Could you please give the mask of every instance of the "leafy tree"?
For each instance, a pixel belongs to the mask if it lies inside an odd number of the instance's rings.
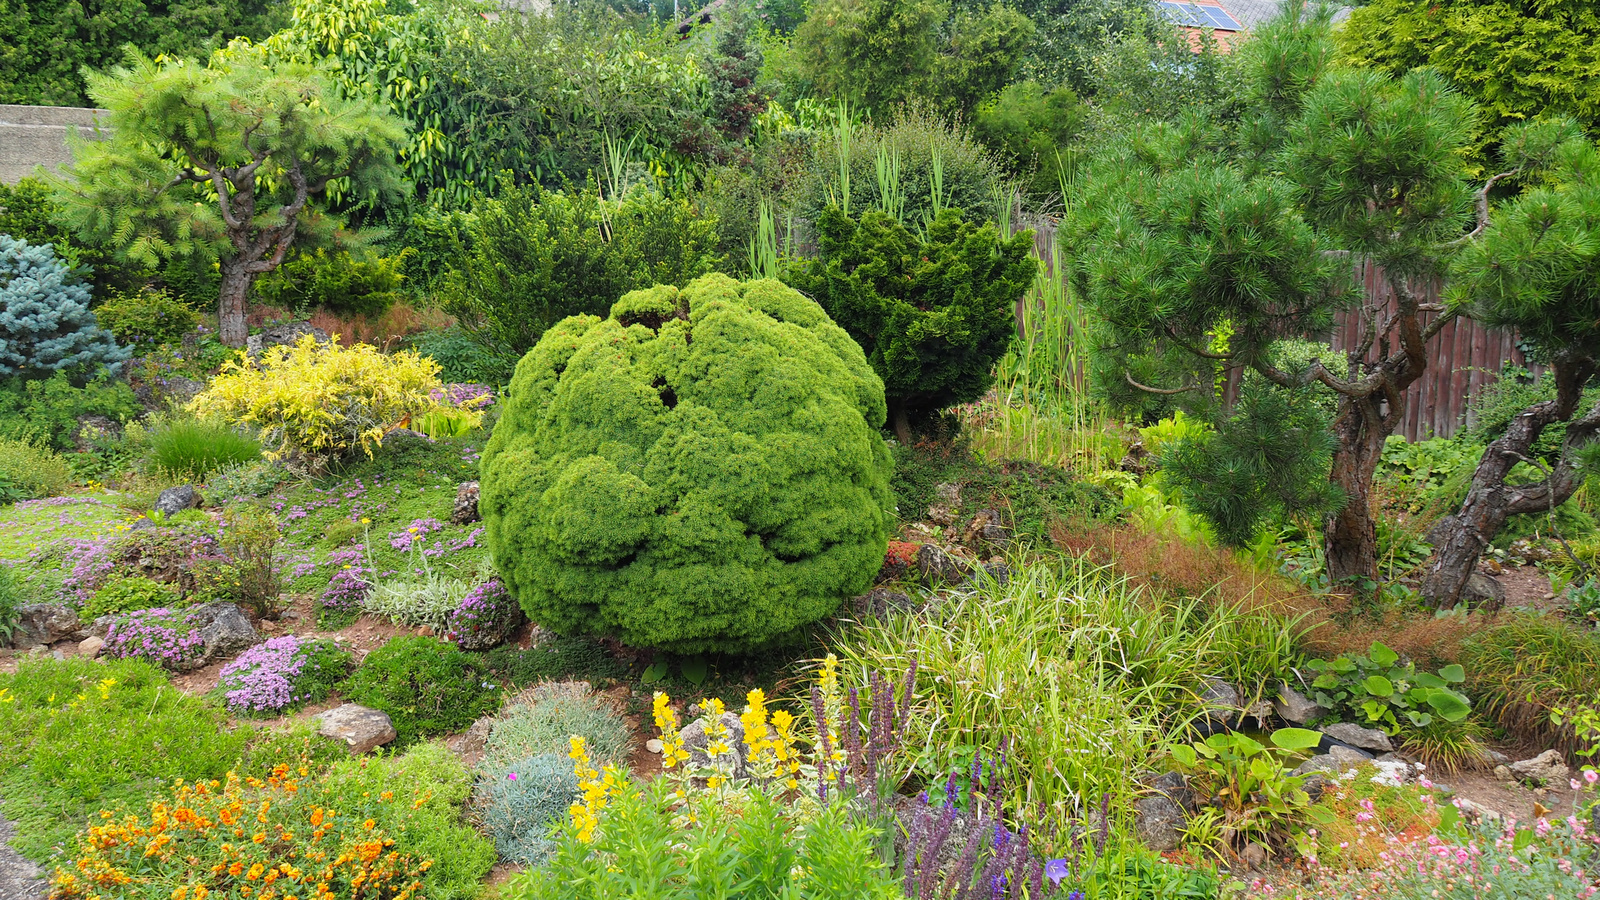
[[[1454,0],[1448,4],[1430,0],[1375,0],[1357,7],[1338,34],[1340,49],[1348,62],[1398,75],[1422,65],[1436,69],[1478,104],[1488,129],[1482,138],[1492,142],[1511,124],[1543,116],[1571,116],[1592,133],[1600,123],[1600,6],[1589,0]]]
[[[105,141],[76,141],[70,179],[57,182],[67,219],[84,238],[114,244],[123,257],[152,266],[160,257],[217,254],[220,274],[219,338],[238,347],[246,341],[244,306],[252,280],[278,266],[315,210],[308,203],[337,179],[349,179],[355,191],[393,196],[398,188],[394,149],[404,140],[404,126],[368,101],[341,98],[318,71],[302,64],[268,64],[258,53],[240,52],[206,66],[181,59],[158,63],[133,53],[128,66],[89,77],[90,96],[109,112],[110,136]]]
[[[881,117],[897,105],[914,99],[930,103],[949,113],[966,114],[983,98],[997,91],[1012,79],[1035,30],[1031,21],[1006,5],[990,5],[979,12],[964,6],[953,16],[946,0],[820,0],[794,35],[793,44],[800,66],[816,93],[866,107]]]
[[[1204,394],[1224,366],[1244,366],[1283,390],[1300,391],[1317,382],[1338,395],[1330,481],[1346,502],[1324,520],[1328,573],[1336,584],[1361,589],[1377,580],[1377,536],[1368,504],[1384,441],[1405,415],[1404,392],[1430,364],[1426,344],[1455,314],[1444,310],[1430,320],[1417,283],[1442,271],[1474,225],[1474,206],[1482,213],[1490,186],[1469,183],[1462,154],[1469,144],[1475,108],[1425,69],[1395,80],[1371,71],[1325,71],[1330,17],[1289,12],[1241,50],[1253,123],[1279,117],[1276,146],[1259,143],[1238,154],[1204,119],[1142,129],[1097,167],[1072,209],[1065,237],[1077,258],[1073,278],[1107,325],[1099,361],[1138,391]],[[1280,369],[1273,349],[1285,337],[1327,333],[1337,311],[1359,307],[1370,327],[1344,360],[1313,359],[1306,365]],[[1351,267],[1362,259],[1381,265],[1397,311],[1386,316],[1378,296],[1363,297],[1351,286]],[[1134,371],[1166,371],[1173,380],[1153,385],[1132,376]]]
[[[855,220],[832,206],[817,220],[818,255],[798,264],[785,276],[787,281],[814,298],[863,348],[874,370],[883,379],[890,419],[902,444],[910,444],[912,423],[950,406],[980,398],[991,386],[993,365],[1007,349],[1015,332],[1015,307],[1037,274],[1037,262],[1030,257],[1032,231],[1001,239],[994,225],[970,222],[957,210],[943,210],[929,224],[921,237],[885,212],[868,211]]]
[[[1037,82],[1026,81],[1007,86],[1000,94],[979,106],[973,120],[973,134],[985,145],[1003,155],[1010,163],[1014,174],[1025,176],[1030,192],[1036,196],[1044,196],[1061,189],[1065,166],[1070,165],[1073,145],[1078,141],[1087,123],[1089,108],[1069,87],[1047,89]]]
[[[264,0],[21,0],[0,0],[0,104],[83,106],[89,101],[82,69],[98,69],[120,62],[129,43],[149,55],[203,56],[235,36],[263,37],[280,15],[277,6]]]
[[[1119,56],[1132,46],[1150,47],[1180,44],[1170,39],[1174,31],[1170,22],[1154,14],[1149,0],[1012,0],[1011,5],[1035,23],[1036,33],[1021,63],[1021,76],[1048,85],[1067,85],[1082,97],[1094,94],[1098,87],[1097,69],[1102,58]]]
[[[1436,546],[1422,585],[1423,597],[1438,608],[1454,607],[1483,550],[1512,515],[1550,512],[1570,498],[1583,481],[1585,470],[1600,462],[1594,438],[1600,431],[1600,403],[1581,410],[1584,388],[1600,370],[1600,241],[1600,151],[1582,137],[1576,124],[1569,121],[1516,126],[1505,131],[1500,165],[1509,172],[1540,168],[1536,185],[1500,209],[1452,264],[1449,301],[1486,325],[1516,329],[1536,358],[1548,364],[1556,396],[1534,402],[1512,417],[1484,450],[1461,508],[1439,522],[1432,534]],[[1553,467],[1537,460],[1536,447],[1544,431],[1566,422],[1560,454]],[[1527,484],[1507,483],[1514,469],[1523,464],[1535,465],[1544,477]]]

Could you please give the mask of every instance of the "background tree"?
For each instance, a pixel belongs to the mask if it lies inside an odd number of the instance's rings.
[[[1079,257],[1074,278],[1108,325],[1101,360],[1132,385],[1142,361],[1159,360],[1172,380],[1135,386],[1171,394],[1203,390],[1222,366],[1245,366],[1284,390],[1303,390],[1316,381],[1337,394],[1330,482],[1346,502],[1325,519],[1324,540],[1329,578],[1349,588],[1376,582],[1376,531],[1369,507],[1373,477],[1386,438],[1403,420],[1406,390],[1429,365],[1426,344],[1453,315],[1426,307],[1418,285],[1441,272],[1472,223],[1473,193],[1462,157],[1470,140],[1475,107],[1426,70],[1393,80],[1377,72],[1322,71],[1329,39],[1328,16],[1290,14],[1268,27],[1240,54],[1258,117],[1271,118],[1274,104],[1289,127],[1277,129],[1277,147],[1235,154],[1204,121],[1153,129],[1096,172],[1086,198],[1075,204],[1067,235]],[[1284,338],[1327,333],[1336,311],[1359,305],[1368,330],[1344,360],[1315,360],[1289,371],[1275,365],[1273,347]],[[1381,297],[1359,297],[1350,286],[1351,268],[1361,260],[1381,265],[1396,311],[1385,314]]]
[[[112,244],[125,259],[152,265],[161,257],[216,253],[220,274],[219,337],[229,345],[242,346],[246,336],[244,305],[253,278],[280,265],[313,211],[310,199],[325,192],[335,179],[347,179],[356,194],[393,195],[399,190],[394,152],[405,138],[402,124],[369,101],[341,97],[315,69],[299,63],[267,64],[258,53],[240,52],[206,66],[181,59],[158,63],[134,53],[128,65],[89,78],[90,97],[109,112],[110,135],[105,141],[76,141],[70,177],[57,182],[65,217],[85,239]]]
[[[1586,469],[1596,462],[1594,437],[1600,430],[1600,404],[1581,411],[1582,392],[1600,370],[1600,232],[1600,153],[1571,121],[1517,126],[1506,131],[1500,161],[1505,170],[1542,169],[1543,181],[1498,211],[1479,237],[1466,247],[1452,265],[1448,299],[1483,324],[1516,329],[1534,359],[1547,364],[1556,395],[1524,407],[1485,448],[1461,508],[1436,524],[1431,536],[1435,546],[1421,587],[1424,598],[1437,608],[1454,607],[1482,552],[1512,514],[1548,512],[1568,500],[1582,484]],[[1534,463],[1539,437],[1556,423],[1568,423],[1555,466]],[[1537,468],[1534,479],[1520,485],[1508,481],[1517,467]]]
[[[0,0],[0,104],[84,106],[89,102],[83,68],[99,69],[122,61],[125,46],[130,44],[149,55],[202,57],[235,36],[264,37],[284,19],[282,6],[262,0]]]
[[[1397,75],[1423,65],[1435,68],[1479,105],[1486,129],[1479,140],[1483,145],[1496,143],[1503,128],[1539,116],[1570,116],[1592,132],[1600,122],[1600,6],[1589,0],[1430,0],[1375,0],[1357,7],[1337,34],[1344,61]]]

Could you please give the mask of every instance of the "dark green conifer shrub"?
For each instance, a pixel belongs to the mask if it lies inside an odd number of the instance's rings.
[[[480,659],[436,638],[408,635],[396,638],[370,654],[344,684],[342,692],[351,701],[388,713],[396,730],[398,744],[407,745],[419,739],[465,730],[474,720],[498,706],[499,693],[486,679],[487,673]]]
[[[780,641],[832,612],[843,599],[864,590],[881,564],[892,522],[891,459],[878,430],[886,418],[882,385],[857,345],[812,302],[775,280],[737,282],[711,274],[681,289],[661,286],[625,295],[608,317],[574,316],[552,327],[517,367],[500,423],[482,455],[480,504],[492,552],[507,586],[534,621],[559,633],[610,634],[630,644],[689,652],[754,650]]]
[[[940,211],[920,237],[890,216],[872,210],[856,220],[830,207],[817,220],[820,255],[793,268],[786,280],[818,301],[826,312],[859,343],[884,384],[889,413],[902,443],[909,439],[910,422],[982,396],[992,383],[992,366],[1006,350],[1015,331],[1015,305],[1034,280],[1038,266],[1029,256],[1033,232],[1024,231],[1002,241],[993,225],[970,222],[957,209]]]

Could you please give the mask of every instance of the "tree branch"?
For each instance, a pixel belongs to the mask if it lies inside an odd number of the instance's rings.
[[[1158,395],[1177,395],[1200,389],[1198,384],[1174,389],[1164,389],[1147,386],[1135,380],[1129,373],[1125,372],[1123,376],[1129,385],[1141,391]]]

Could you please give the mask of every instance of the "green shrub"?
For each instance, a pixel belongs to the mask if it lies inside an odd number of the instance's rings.
[[[602,643],[592,638],[583,636],[557,636],[551,640],[524,651],[513,645],[503,645],[489,651],[485,656],[486,663],[495,674],[509,686],[518,688],[544,681],[571,679],[585,680],[596,684],[625,677],[628,667],[610,655]]]
[[[883,422],[882,388],[857,346],[810,301],[776,281],[740,283],[714,274],[684,288],[660,287],[625,295],[608,318],[574,317],[556,326],[518,366],[504,410],[481,462],[482,511],[491,551],[507,586],[533,620],[559,633],[612,634],[629,644],[690,652],[751,650],[789,638],[865,588],[881,564],[891,524],[889,451],[876,430]]]
[[[561,194],[513,187],[478,204],[450,276],[441,284],[439,294],[444,308],[491,350],[508,360],[516,360],[533,347],[545,330],[568,315],[603,315],[624,293],[657,284],[679,285],[714,269],[715,221],[701,216],[687,202],[639,190],[603,210],[595,190]]]
[[[669,779],[659,779],[649,786],[626,785],[601,815],[599,831],[592,844],[580,840],[570,822],[561,829],[555,854],[542,869],[530,869],[505,887],[506,900],[584,900],[626,896],[671,900],[727,895],[731,886],[740,885],[740,896],[754,898],[804,897],[813,900],[889,900],[903,896],[893,875],[876,855],[874,831],[855,825],[847,811],[836,803],[807,818],[788,814],[781,803],[758,791],[741,792],[724,806],[721,799],[697,792],[690,795],[687,812],[673,795]]]
[[[495,862],[494,844],[462,820],[462,810],[471,790],[472,777],[454,754],[441,744],[433,743],[417,746],[396,757],[347,759],[332,766],[314,789],[328,806],[341,810],[361,810],[376,826],[395,838],[397,848],[419,859],[430,859],[434,862],[422,878],[423,894],[431,900],[466,900],[480,895],[482,882]],[[379,802],[390,791],[398,798],[405,795],[410,802]]]
[[[207,494],[211,501],[224,505],[236,499],[260,497],[270,492],[291,476],[281,464],[265,460],[256,460],[251,462],[225,464],[219,467],[206,482]]]
[[[31,440],[55,450],[72,450],[80,416],[99,415],[122,423],[142,415],[143,410],[132,390],[125,382],[100,377],[80,386],[64,373],[42,380],[0,379],[0,438]]]
[[[865,351],[874,371],[883,379],[891,421],[905,443],[912,419],[924,419],[944,408],[980,398],[993,382],[993,364],[1005,353],[1015,333],[1015,305],[1034,280],[1038,264],[1030,257],[1031,231],[1001,240],[994,226],[971,223],[957,210],[944,210],[920,238],[889,215],[867,211],[857,221],[831,206],[818,221],[819,254],[815,259],[798,263],[788,277],[790,283],[816,300]]]
[[[188,481],[202,482],[212,473],[229,466],[244,465],[261,459],[262,446],[258,440],[237,428],[214,421],[179,417],[148,430],[149,451],[148,464],[153,471]]]
[[[299,313],[320,307],[339,314],[377,316],[387,311],[399,297],[406,251],[390,257],[373,255],[357,256],[343,249],[330,255],[323,247],[299,255],[256,281],[253,288],[263,302]]]
[[[161,345],[180,343],[185,336],[193,332],[200,321],[199,314],[163,291],[150,291],[146,290],[114,297],[98,307],[96,313],[98,319],[120,342],[133,348],[136,353],[146,353]]]
[[[554,852],[555,844],[550,838],[550,826],[562,820],[578,793],[578,783],[572,763],[565,753],[544,753],[490,769],[486,773],[482,800],[484,824],[494,839],[496,850],[501,859],[527,866],[540,866]]]
[[[596,766],[612,765],[625,766],[630,748],[631,730],[610,705],[592,694],[576,695],[557,687],[551,690],[536,689],[532,702],[518,703],[497,718],[484,749],[483,765],[487,771],[505,767],[527,758],[551,753],[566,754],[571,735],[583,736]]]
[[[72,480],[72,472],[66,463],[56,454],[29,441],[0,437],[0,504],[58,495],[66,490]]]
[[[409,345],[421,355],[432,359],[440,366],[439,379],[447,383],[474,383],[500,385],[510,381],[511,365],[504,358],[489,351],[469,334],[456,325],[440,331],[426,331],[412,338]]]
[[[493,710],[499,701],[499,691],[489,682],[482,662],[477,658],[435,638],[407,635],[395,639],[370,654],[344,685],[343,692],[348,700],[387,712],[395,726],[401,747],[422,738],[466,730],[476,718]]]
[[[1071,149],[1087,125],[1089,108],[1070,87],[1047,88],[1033,80],[1009,85],[995,97],[979,106],[973,120],[973,133],[981,143],[1010,161],[1013,173],[1023,177],[1030,193],[1036,197],[1046,197],[1061,190],[1063,176],[1070,174]]]
[[[11,640],[18,622],[18,611],[20,607],[32,601],[32,597],[17,581],[11,570],[10,564],[0,563],[0,646],[5,646]]]
[[[158,607],[179,605],[179,591],[175,586],[139,577],[123,577],[112,579],[97,589],[82,609],[79,616],[88,623],[104,615],[150,609]]]
[[[4,728],[0,728],[0,791],[4,794],[9,818],[30,823],[20,831],[19,850],[42,862],[89,818],[94,809],[125,799],[139,807],[148,791],[177,778],[196,780],[222,777],[246,747],[253,733],[248,729],[229,729],[226,716],[218,706],[174,689],[160,670],[140,660],[70,658],[64,661],[25,658],[14,675],[0,674]]]
[[[0,234],[0,375],[38,376],[65,370],[89,370],[126,361],[130,355],[99,325],[90,309],[91,290],[48,245],[35,245]]]

